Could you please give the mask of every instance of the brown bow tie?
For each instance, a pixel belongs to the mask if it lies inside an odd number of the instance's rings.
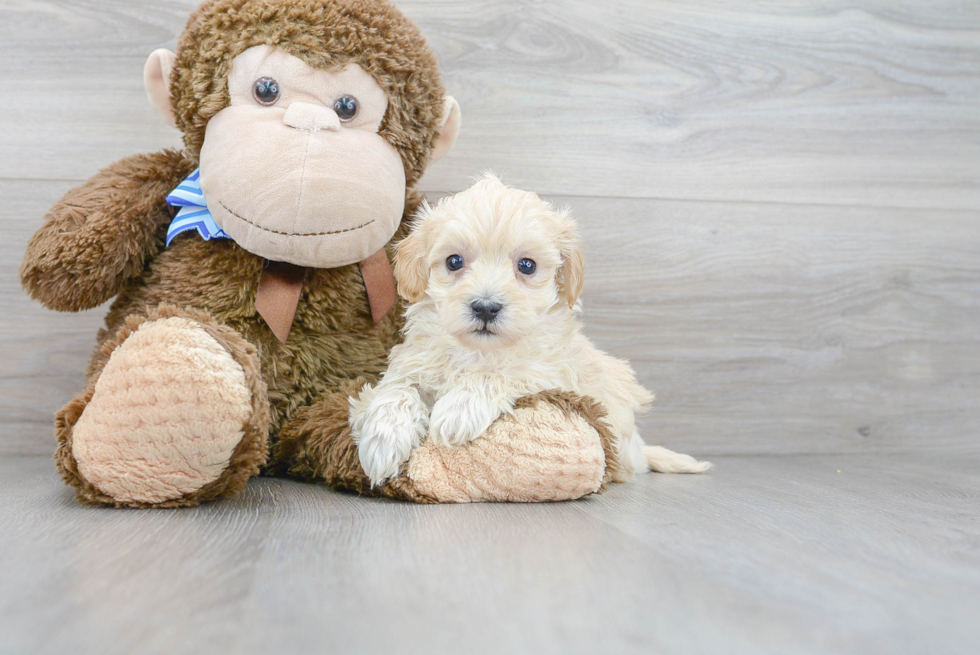
[[[281,343],[286,343],[294,320],[308,268],[282,262],[269,261],[261,274],[255,301],[256,309]],[[395,284],[390,264],[385,249],[360,262],[360,269],[367,293],[373,319],[376,324],[389,312],[396,302]]]

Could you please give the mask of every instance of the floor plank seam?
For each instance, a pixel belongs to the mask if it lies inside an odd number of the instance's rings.
[[[951,207],[941,206],[897,205],[840,203],[790,202],[760,199],[689,198],[658,196],[636,196],[579,194],[562,191],[553,193],[542,191],[543,196],[576,199],[623,201],[644,201],[720,205],[807,207],[825,209],[830,208],[905,211],[939,211],[953,213],[960,213],[973,216],[980,212],[980,208]],[[66,183],[83,184],[87,179],[79,178],[28,178],[0,176],[0,183]],[[451,191],[435,189],[423,189],[420,193],[447,196],[457,193],[463,189]]]

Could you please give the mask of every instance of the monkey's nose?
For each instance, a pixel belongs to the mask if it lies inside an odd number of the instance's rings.
[[[485,323],[489,323],[495,320],[499,312],[502,308],[502,304],[485,300],[481,300],[471,303],[471,308],[475,316]]]
[[[285,125],[296,129],[315,132],[321,130],[336,131],[340,129],[340,121],[335,111],[325,106],[302,102],[293,102],[287,108],[282,120]]]

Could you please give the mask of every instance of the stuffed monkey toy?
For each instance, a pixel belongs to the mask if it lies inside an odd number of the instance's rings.
[[[232,496],[257,474],[290,476],[348,490],[421,502],[536,501],[575,498],[598,490],[617,465],[601,408],[588,399],[555,392],[522,399],[514,414],[500,418],[483,437],[462,448],[442,449],[423,443],[397,477],[373,489],[361,469],[347,423],[350,396],[381,375],[402,323],[389,257],[421,200],[415,188],[427,165],[449,151],[460,127],[458,103],[445,94],[435,59],[416,26],[384,0],[206,0],[190,17],[175,54],[159,49],[148,59],[143,78],[152,104],[183,133],[185,149],[129,157],[109,166],[57,202],[30,243],[19,275],[29,294],[54,311],[80,311],[113,299],[87,373],[87,387],[56,415],[57,466],[82,503],[128,507],[177,507]]]

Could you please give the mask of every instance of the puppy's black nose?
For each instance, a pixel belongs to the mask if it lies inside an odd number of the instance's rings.
[[[502,304],[485,300],[481,300],[471,303],[471,309],[476,317],[486,323],[494,321],[497,315],[502,308]]]

